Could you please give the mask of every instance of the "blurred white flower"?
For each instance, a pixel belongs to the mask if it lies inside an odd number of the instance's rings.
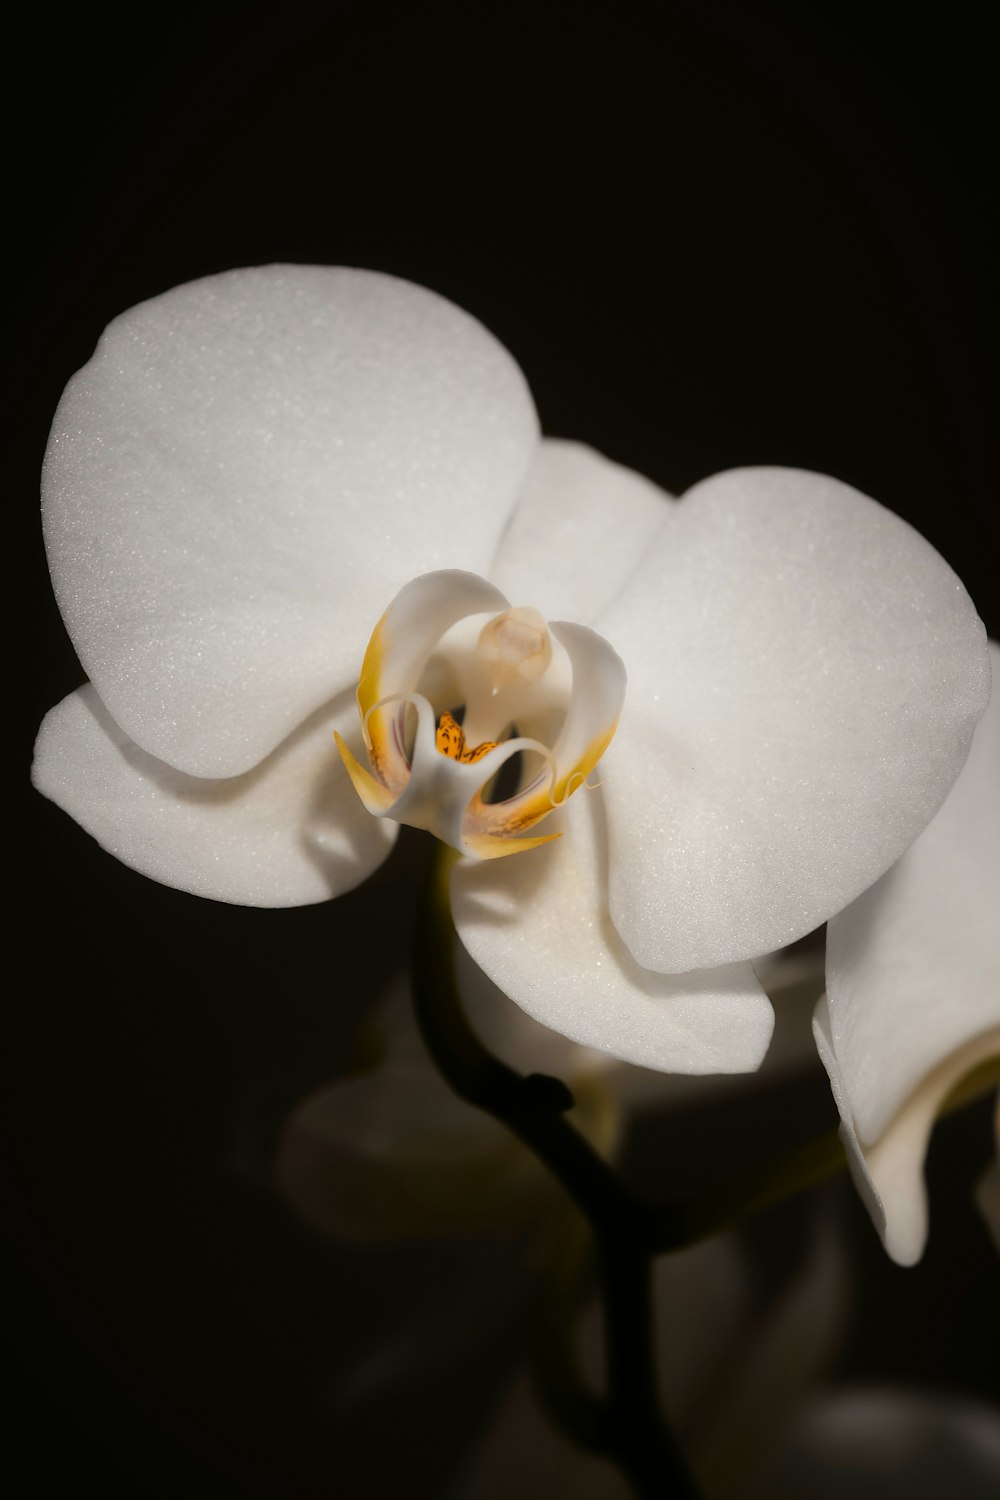
[[[601,787],[550,813],[544,830],[564,837],[516,858],[459,862],[453,877],[453,911],[463,943],[500,988],[534,1017],[575,1041],[653,1068],[695,1073],[754,1070],[768,1047],[773,1014],[749,960],[791,942],[840,911],[891,867],[934,815],[962,766],[989,681],[982,627],[956,575],[910,527],[843,483],[783,468],[733,471],[702,482],[676,503],[639,477],[574,444],[540,443],[525,380],[504,350],[471,318],[432,293],[376,272],[274,266],[226,274],[178,288],[119,317],[65,393],[53,426],[42,483],[45,531],[56,596],[91,683],[49,712],[38,738],[34,780],[119,859],[156,879],[214,899],[273,907],[320,901],[357,885],[388,855],[396,825],[368,814],[331,745],[334,729],[359,764],[366,754],[354,696],[366,640],[392,599],[424,574],[456,569],[489,577],[518,617],[592,624],[628,669],[628,693],[617,736],[600,765]],[[610,692],[592,722],[608,724]],[[425,799],[420,822],[442,821]]]
[[[923,1253],[929,1227],[923,1165],[934,1120],[948,1094],[964,1076],[1000,1053],[1000,695],[996,691],[976,731],[967,764],[938,814],[899,862],[883,878],[828,925],[827,995],[818,1005],[813,1026],[842,1117],[842,1133],[853,1175],[890,1255],[902,1265],[914,1264]],[[994,671],[1000,677],[1000,646],[989,643]],[[982,1197],[986,1214],[993,1200],[987,1182]]]
[[[746,1500],[771,1494],[763,1480],[782,1453],[788,1435],[809,1411],[844,1339],[849,1305],[849,1268],[833,1225],[824,1220],[814,1226],[803,1257],[779,1294],[762,1307],[752,1259],[737,1234],[727,1233],[657,1260],[654,1267],[656,1360],[663,1410],[680,1440],[706,1500]],[[512,1380],[482,1449],[473,1458],[460,1493],[469,1500],[490,1500],[512,1494],[572,1494],[584,1500],[623,1500],[634,1491],[607,1458],[575,1448],[543,1412],[527,1370]],[[583,1306],[572,1339],[588,1384],[594,1392],[603,1389],[601,1316],[595,1300]]]
[[[518,1238],[537,1246],[551,1231],[553,1220],[566,1209],[564,1196],[532,1152],[495,1118],[460,1099],[442,1078],[421,1037],[406,976],[400,974],[381,995],[366,1019],[363,1041],[372,1065],[318,1088],[295,1107],[282,1129],[273,1167],[277,1187],[302,1216],[333,1241],[372,1243],[390,1240]],[[611,1153],[623,1122],[622,1102],[601,1074],[607,1071],[632,1072],[543,1028],[505,1001],[501,1010],[484,985],[465,996],[472,1023],[493,1053],[526,1073],[544,1071],[567,1080],[575,1094],[571,1120],[601,1152]]]
[[[992,1404],[944,1391],[866,1386],[818,1396],[800,1415],[760,1494],[770,1500],[797,1500],[805,1494],[812,1500],[836,1500],[848,1493],[856,1500],[937,1500],[944,1495],[960,1500],[992,1500],[1000,1488],[1000,1417]]]

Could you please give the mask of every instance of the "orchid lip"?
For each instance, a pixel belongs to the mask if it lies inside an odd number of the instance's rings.
[[[492,586],[470,575],[444,572],[424,575],[405,587],[377,624],[366,653],[357,695],[361,733],[369,764],[366,769],[338,738],[345,767],[372,815],[424,828],[460,851],[481,858],[519,852],[544,840],[531,835],[536,825],[578,791],[615,731],[624,691],[624,667],[606,642],[581,626],[547,625],[538,611],[526,606],[511,608]],[[488,609],[469,608],[481,601]]]

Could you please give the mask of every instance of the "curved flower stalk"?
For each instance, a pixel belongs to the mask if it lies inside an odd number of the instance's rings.
[[[768,1047],[773,1015],[750,961],[795,939],[844,908],[894,863],[935,814],[962,766],[989,684],[982,625],[954,573],[909,526],[837,480],[784,469],[739,470],[704,481],[676,503],[639,477],[576,445],[541,443],[526,383],[508,355],[475,321],[434,294],[375,272],[270,266],[226,274],[178,288],[119,317],[65,393],[53,426],[43,480],[45,532],[57,598],[91,684],[52,710],[38,735],[35,782],[121,860],[156,879],[214,899],[276,907],[324,900],[361,882],[389,853],[397,815],[433,827],[473,856],[499,852],[497,839],[547,840],[508,859],[463,858],[452,876],[456,927],[476,962],[529,1014],[575,1041],[656,1069],[696,1073],[755,1070]],[[463,669],[491,675],[482,723],[458,722]],[[355,699],[366,643],[388,608],[397,645],[369,659]],[[484,779],[520,752],[521,779],[492,803]],[[617,733],[586,791],[582,788],[619,712],[621,661],[629,683]]]
[[[526,1273],[529,1253],[552,1233],[553,1223],[566,1211],[565,1200],[535,1156],[500,1121],[460,1099],[442,1078],[420,1035],[406,978],[399,975],[376,1005],[366,1024],[377,1060],[374,1067],[339,1078],[315,1091],[297,1105],[283,1126],[274,1164],[275,1180],[283,1195],[307,1221],[333,1241],[366,1243],[475,1238],[485,1234],[518,1237]],[[568,1081],[574,1098],[571,1121],[603,1155],[612,1152],[623,1124],[622,1100],[601,1073],[615,1066],[604,1055],[591,1053],[546,1030],[505,1001],[502,1013],[486,986],[476,986],[466,994],[477,1030],[489,1038],[492,1052],[527,1074],[541,1070]]]
[[[923,1164],[934,1119],[948,1095],[964,1076],[991,1062],[1000,1073],[1000,713],[1000,693],[996,692],[976,731],[967,764],[939,813],[896,866],[828,926],[827,996],[817,1005],[814,1032],[843,1120],[841,1132],[852,1173],[890,1255],[903,1266],[915,1263],[923,1253],[929,1227]],[[989,643],[994,673],[1000,676],[1000,646]]]
[[[664,1407],[683,1440],[703,1496],[716,1500],[771,1492],[760,1482],[781,1450],[788,1431],[810,1406],[842,1343],[847,1325],[849,1270],[838,1235],[829,1221],[820,1221],[810,1235],[805,1255],[779,1296],[765,1308],[755,1306],[754,1269],[745,1244],[734,1234],[722,1234],[657,1261],[655,1269],[655,1344]],[[469,1492],[487,1497],[511,1494],[543,1477],[548,1491],[605,1500],[635,1493],[600,1455],[570,1445],[539,1410],[537,1390],[524,1372],[514,1379],[469,1473]],[[579,1307],[575,1340],[582,1379],[595,1390],[601,1387],[602,1332],[599,1306],[592,1300]]]

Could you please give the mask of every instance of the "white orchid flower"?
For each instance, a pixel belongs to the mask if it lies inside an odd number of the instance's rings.
[[[733,471],[702,482],[676,503],[645,480],[576,445],[541,442],[526,383],[507,353],[473,319],[432,293],[376,272],[271,266],[215,276],[174,290],[119,317],[66,391],[54,422],[43,481],[45,531],[56,595],[90,683],[50,711],[38,736],[35,782],[121,860],[155,879],[218,900],[274,907],[317,902],[354,887],[388,855],[398,818],[431,827],[467,852],[452,874],[453,912],[462,941],[489,976],[529,1014],[572,1040],[652,1068],[695,1073],[755,1070],[768,1047],[773,1015],[751,961],[822,924],[878,879],[931,820],[959,772],[989,688],[983,629],[959,581],[935,551],[894,515],[836,480],[779,468]],[[517,731],[525,771],[510,800],[498,804],[478,795]],[[495,860],[500,842],[553,836],[544,846]],[[592,763],[614,729],[628,672],[622,718],[593,788]],[[466,706],[461,743],[442,716]],[[332,745],[336,730],[366,807]]]
[[[923,1165],[934,1120],[947,1096],[964,1076],[991,1059],[1000,1059],[1000,693],[995,692],[974,736],[967,764],[940,811],[900,861],[877,883],[828,925],[827,996],[817,1005],[814,1034],[842,1116],[842,1134],[853,1175],[891,1257],[904,1266],[915,1263],[923,1253],[929,1228]],[[1000,678],[1000,646],[989,644],[994,671]],[[996,1140],[1000,1155],[1000,1114]]]

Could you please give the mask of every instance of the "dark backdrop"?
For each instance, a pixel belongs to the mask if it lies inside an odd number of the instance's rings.
[[[461,1367],[425,1376],[420,1407],[404,1391],[371,1423],[322,1399],[336,1367],[396,1316],[384,1286],[398,1282],[400,1304],[461,1274],[453,1249],[413,1256],[394,1278],[390,1251],[332,1252],[272,1198],[266,1172],[276,1130],[293,1101],[344,1066],[354,1019],[402,952],[421,841],[407,838],[378,883],[398,918],[371,971],[356,956],[356,929],[371,919],[364,889],[332,907],[259,915],[162,889],[119,866],[26,785],[31,739],[43,712],[81,679],[50,595],[37,524],[37,473],[59,391],[115,313],[182,280],[237,265],[283,259],[374,266],[431,286],[478,315],[527,372],[547,433],[582,439],[675,490],[730,464],[777,461],[837,474],[915,522],[957,568],[996,635],[995,559],[985,545],[994,507],[997,335],[989,165],[993,157],[990,53],[973,5],[923,15],[852,3],[481,7],[429,2],[410,6],[265,4],[48,13],[15,27],[7,66],[10,334],[7,505],[16,518],[9,656],[28,700],[12,726],[8,803],[29,822],[26,852],[10,853],[16,951],[28,959],[9,1006],[10,1130],[8,1363],[15,1376],[13,1436],[2,1445],[16,1495],[51,1495],[90,1479],[108,1496],[388,1493],[396,1461],[406,1494],[444,1494],[451,1433],[474,1424],[498,1368],[524,1345],[520,1313]],[[957,1389],[988,1389],[989,1254],[966,1193],[985,1157],[986,1112],[943,1128],[934,1155],[934,1239],[924,1266],[907,1274],[890,1268],[854,1205],[862,1316],[842,1363],[845,1376],[934,1378]],[[411,1468],[420,1432],[430,1435],[423,1468]]]

